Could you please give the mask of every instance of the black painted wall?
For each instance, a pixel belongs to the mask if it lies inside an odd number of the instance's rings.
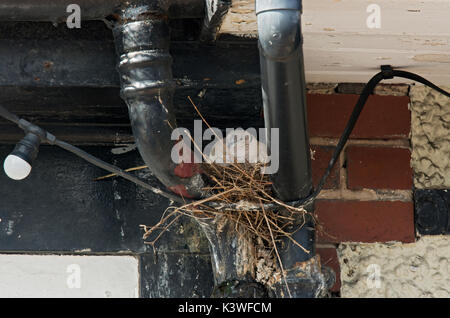
[[[168,201],[119,178],[96,182],[95,178],[106,173],[58,148],[42,145],[30,177],[20,182],[10,180],[0,170],[0,252],[108,254],[114,253],[139,254],[141,269],[141,297],[205,297],[211,295],[213,280],[207,241],[192,220],[184,218],[157,242],[157,254],[143,242],[141,224],[154,225],[169,205]],[[89,152],[107,161],[126,168],[144,164],[136,150],[120,155],[113,155],[110,149],[133,143],[126,106],[119,96],[119,81],[115,66],[117,61],[111,31],[101,22],[83,22],[81,29],[67,29],[64,24],[54,26],[49,23],[0,23],[0,103],[17,114],[44,127],[61,139],[79,145],[84,145]],[[234,127],[262,126],[258,49],[255,41],[230,38],[213,45],[197,42],[200,20],[171,20],[172,38],[173,72],[177,86],[175,105],[179,126],[190,128],[196,115],[186,96],[191,96],[211,125],[225,128],[232,122]],[[23,132],[0,118],[0,162],[7,156],[14,144],[23,137]],[[140,171],[138,175],[159,186],[158,181],[147,171]]]
[[[121,142],[130,143],[132,139],[126,107],[119,95],[119,81],[116,69],[117,60],[111,31],[101,22],[84,22],[81,29],[67,29],[64,24],[55,27],[49,23],[0,23],[0,103],[21,115],[51,130],[62,139],[80,144],[108,144]],[[179,124],[189,128],[197,116],[186,96],[191,96],[211,125],[226,128],[231,120],[235,127],[263,126],[261,111],[262,106],[259,73],[259,56],[256,42],[252,40],[227,39],[212,45],[196,42],[196,20],[172,21],[172,36],[171,53],[173,57],[173,72],[177,88],[174,102]],[[0,141],[12,142],[19,138],[20,131],[0,119]]]
[[[103,176],[105,172],[62,150],[51,146],[42,146],[37,160],[29,177],[23,181],[14,181],[9,179],[2,170],[0,174],[0,252],[39,253],[78,253],[82,254],[105,253],[139,254],[141,262],[141,296],[146,297],[208,297],[213,288],[213,279],[207,242],[195,223],[190,218],[184,218],[158,241],[156,255],[150,246],[143,244],[141,224],[152,225],[156,223],[169,204],[167,200],[120,178],[115,178],[103,181],[94,181],[95,177]],[[120,155],[113,155],[108,147],[84,147],[87,151],[107,161],[112,162],[124,168],[143,164],[136,150]],[[158,181],[147,171],[143,171],[138,174],[152,184],[158,185]],[[0,146],[0,158],[5,158],[11,150],[11,146]]]

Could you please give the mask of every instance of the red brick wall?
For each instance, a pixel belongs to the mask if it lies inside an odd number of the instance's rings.
[[[412,195],[412,170],[410,164],[410,145],[409,140],[411,117],[408,107],[409,101],[408,96],[390,96],[372,95],[365,107],[346,147],[316,203],[315,213],[319,223],[317,237],[317,252],[321,256],[323,264],[328,265],[336,271],[339,279],[339,267],[335,247],[340,242],[385,242],[392,241],[411,242],[415,241]],[[307,94],[309,128],[313,158],[312,163],[314,184],[317,184],[325,169],[359,95],[353,94]],[[340,286],[339,280],[332,290],[338,291]]]

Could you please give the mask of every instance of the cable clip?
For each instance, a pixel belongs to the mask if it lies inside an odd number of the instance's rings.
[[[394,77],[394,71],[391,65],[381,65],[380,67],[382,75],[383,75],[383,79],[393,79]]]

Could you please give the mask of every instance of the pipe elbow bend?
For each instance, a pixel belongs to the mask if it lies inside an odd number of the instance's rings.
[[[258,13],[257,18],[258,28],[259,44],[263,54],[268,58],[276,60],[283,60],[288,58],[300,48],[302,40],[300,26],[300,10],[275,9]]]

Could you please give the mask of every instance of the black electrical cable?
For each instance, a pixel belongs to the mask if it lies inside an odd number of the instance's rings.
[[[372,93],[377,84],[384,79],[391,79],[395,77],[399,77],[409,79],[423,84],[431,88],[448,97],[450,97],[450,93],[440,88],[436,85],[422,77],[416,74],[410,72],[399,70],[394,70],[390,65],[383,65],[380,72],[374,75],[364,87],[347,123],[343,133],[340,138],[324,174],[311,195],[304,199],[297,201],[293,204],[298,206],[310,204],[315,200],[323,188],[327,179],[338,159],[352,131],[367,100]]]
[[[40,131],[39,134],[42,140],[52,145],[56,145],[63,149],[72,153],[92,164],[98,167],[122,177],[136,184],[157,194],[165,197],[175,202],[183,204],[192,202],[192,200],[185,199],[177,195],[166,192],[156,187],[152,186],[138,178],[130,174],[115,166],[105,162],[93,156],[79,148],[58,139],[51,134],[27,121],[23,120],[0,105],[0,116],[17,124],[21,129],[27,130]]]
[[[370,80],[365,86],[356,104],[348,121],[345,129],[339,140],[332,157],[324,174],[320,180],[317,186],[312,195],[314,198],[318,196],[324,185],[327,179],[338,159],[358,119],[360,114],[363,109],[366,102],[369,97],[378,83],[385,78],[383,73],[381,72],[373,76]]]
[[[377,84],[384,79],[391,79],[395,77],[400,77],[419,82],[450,98],[450,93],[440,88],[431,82],[420,76],[410,72],[392,69],[389,65],[383,65],[379,73],[375,74],[364,87],[347,123],[343,133],[340,138],[328,165],[321,179],[311,195],[306,198],[296,201],[287,203],[293,206],[303,206],[311,203],[317,198],[340,155],[349,137],[350,136],[364,106]],[[56,145],[80,157],[94,165],[112,173],[116,174],[132,182],[157,194],[181,204],[192,203],[194,201],[164,191],[148,184],[136,177],[111,164],[105,162],[72,145],[57,139],[46,131],[44,139],[50,144]],[[0,105],[0,116],[18,125],[25,130],[31,128],[38,130],[42,129],[26,121],[22,120],[16,115],[10,112]],[[277,208],[277,204],[266,204],[265,209],[273,209]],[[208,202],[212,207],[218,204],[215,202]],[[233,207],[232,203],[229,207]]]
[[[400,77],[412,80],[418,82],[419,82],[431,88],[448,97],[450,97],[450,93],[442,89],[436,85],[424,78],[419,75],[410,72],[399,70],[392,70],[394,78],[395,77]]]
[[[54,144],[80,157],[90,163],[105,170],[115,174],[124,178],[138,185],[155,193],[156,194],[161,195],[173,201],[178,203],[185,204],[192,201],[183,198],[177,195],[166,192],[158,188],[152,186],[138,178],[130,174],[115,166],[105,162],[74,146],[61,140],[55,139]]]

